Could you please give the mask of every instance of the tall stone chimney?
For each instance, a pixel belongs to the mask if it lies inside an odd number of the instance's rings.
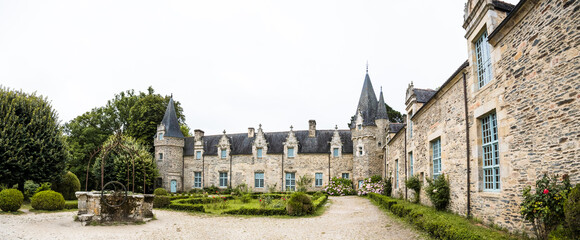
[[[248,130],[248,138],[252,138],[255,137],[255,129],[253,127],[249,127]]]
[[[201,139],[204,135],[204,131],[203,131],[199,129],[195,129],[194,132],[194,136],[196,140],[201,140]]]
[[[316,121],[314,120],[309,120],[309,137],[316,137]]]

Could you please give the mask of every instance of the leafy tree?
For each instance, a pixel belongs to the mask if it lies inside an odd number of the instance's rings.
[[[67,154],[62,132],[58,124],[57,114],[52,108],[49,102],[43,97],[25,93],[21,91],[14,91],[0,87],[0,183],[10,186],[17,184],[20,191],[24,191],[24,182],[29,179],[38,182],[46,182],[54,179],[64,172]]]
[[[133,176],[133,160],[135,169],[135,192],[143,192],[143,182],[145,176],[147,188],[152,191],[154,180],[158,177],[158,172],[155,166],[153,157],[140,142],[129,136],[122,136],[120,142],[121,146],[114,147],[117,136],[113,135],[102,145],[103,149],[107,149],[111,147],[107,154],[104,150],[100,152],[92,167],[92,172],[97,180],[96,186],[100,186],[101,167],[101,163],[104,158],[105,161],[104,182],[113,181],[118,181],[124,184],[128,190],[132,190]]]
[[[81,189],[85,188],[86,168],[91,155],[112,135],[117,131],[121,131],[126,135],[134,138],[141,143],[150,154],[153,154],[153,138],[156,132],[157,125],[162,121],[170,96],[163,96],[156,94],[153,88],[149,87],[146,92],[139,92],[137,95],[134,90],[128,90],[115,95],[113,99],[109,100],[105,106],[96,108],[74,119],[65,125],[65,131],[67,134],[67,141],[72,155],[71,160],[68,165],[69,170],[79,177],[82,185]],[[178,101],[174,101],[178,120],[182,127],[182,131],[189,128],[184,124],[185,118],[182,113],[183,111]],[[100,177],[100,173],[96,175],[89,174],[89,185],[87,189],[97,189],[101,186],[93,185]]]
[[[393,122],[399,123],[403,123],[405,119],[401,113],[393,109],[387,104],[385,104],[387,109],[387,114],[389,118],[390,121]]]

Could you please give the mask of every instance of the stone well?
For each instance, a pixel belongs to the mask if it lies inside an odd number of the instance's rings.
[[[152,212],[154,196],[153,194],[140,194],[128,195],[125,203],[118,207],[111,207],[101,201],[101,192],[97,191],[91,192],[86,192],[80,191],[75,193],[78,200],[78,221],[81,221],[85,225],[94,221],[99,223],[116,222],[141,222],[153,217],[153,212]],[[113,198],[113,196],[105,193],[104,198]]]

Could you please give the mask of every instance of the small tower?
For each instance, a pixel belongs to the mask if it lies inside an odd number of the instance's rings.
[[[377,139],[378,143],[377,144],[380,149],[381,149],[386,145],[386,134],[388,133],[389,125],[389,120],[386,106],[383,95],[382,87],[381,86],[379,101],[378,100],[377,113],[375,123],[377,126]],[[382,150],[380,151],[383,152]]]
[[[378,144],[379,139],[383,139],[384,134],[380,134],[378,130],[379,126],[384,128],[385,122],[383,117],[377,118],[377,114],[379,114],[378,103],[367,69],[355,116],[353,116],[350,126],[353,144],[353,174],[352,179],[357,189],[364,179],[376,175],[381,175],[383,166],[381,157],[382,151]],[[381,140],[381,145],[385,143]]]
[[[160,176],[156,181],[156,185],[164,188],[171,192],[180,192],[184,191],[183,178],[183,162],[184,136],[181,132],[174,105],[173,99],[171,98],[168,103],[164,117],[162,121],[157,128],[157,133],[154,140],[155,154],[156,161]]]

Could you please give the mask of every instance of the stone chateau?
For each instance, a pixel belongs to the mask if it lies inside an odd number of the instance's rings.
[[[353,179],[356,188],[361,180],[376,174],[393,178],[393,192],[396,197],[411,198],[413,193],[405,188],[404,181],[410,176],[417,176],[423,181],[445,174],[451,184],[451,210],[462,215],[470,215],[512,230],[526,229],[519,212],[523,187],[531,185],[544,174],[569,174],[573,183],[580,182],[580,22],[580,2],[571,0],[522,0],[516,5],[493,0],[467,0],[463,24],[467,46],[468,59],[453,72],[448,79],[432,79],[444,83],[436,90],[416,88],[411,82],[405,94],[406,123],[391,123],[387,116],[382,91],[378,101],[367,71],[355,115],[347,130],[317,130],[315,120],[310,120],[308,130],[280,132],[264,132],[261,126],[256,130],[250,127],[247,133],[205,136],[203,131],[195,130],[195,136],[184,138],[180,131],[171,100],[155,139],[155,150],[162,186],[173,192],[211,186],[228,187],[246,183],[256,191],[265,191],[274,185],[278,191],[293,190],[300,176],[307,175],[314,179],[311,190],[321,190],[333,176]],[[421,202],[427,205],[431,204],[425,193],[421,192]]]

